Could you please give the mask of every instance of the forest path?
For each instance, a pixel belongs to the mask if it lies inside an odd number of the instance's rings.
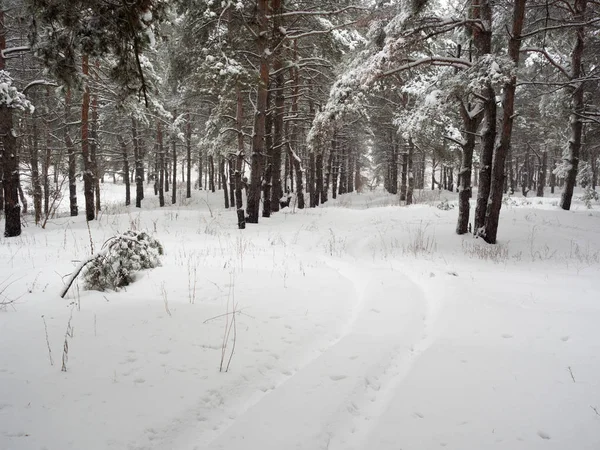
[[[379,416],[385,412],[392,394],[411,368],[415,360],[427,346],[430,309],[420,287],[403,274],[386,268],[354,265],[331,260],[327,263],[354,285],[358,300],[350,320],[338,339],[311,361],[241,414],[227,427],[222,430],[212,442],[191,448],[204,449],[311,449],[360,448]]]

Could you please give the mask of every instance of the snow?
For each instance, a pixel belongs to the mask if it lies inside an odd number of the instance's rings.
[[[599,205],[589,210],[578,200],[569,213],[556,208],[557,197],[523,199],[516,196],[503,206],[497,247],[453,232],[458,209],[443,210],[435,207],[445,200],[455,205],[457,194],[415,191],[416,205],[400,208],[395,197],[378,191],[344,195],[316,209],[286,209],[242,231],[236,229],[235,212],[222,209],[222,193],[194,192],[193,199],[160,209],[149,187],[141,210],[122,206],[123,185],[102,184],[105,208],[88,229],[83,217],[53,219],[44,231],[30,224],[19,238],[0,238],[0,300],[16,299],[0,311],[0,448],[13,450],[188,449],[462,449],[600,449],[600,304],[597,283],[600,261]],[[134,283],[119,292],[86,291],[74,285],[65,299],[59,297],[65,275],[90,254],[90,238],[97,249],[110,237],[127,229],[148,230],[165,246],[162,266],[142,273]],[[233,343],[233,331],[223,352],[223,339],[235,308],[235,347],[228,373],[218,371],[222,358],[229,360]],[[68,344],[67,372],[61,372],[65,338]]]

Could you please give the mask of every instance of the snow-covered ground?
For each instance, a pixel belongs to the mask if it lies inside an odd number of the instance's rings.
[[[142,211],[117,205],[123,186],[103,185],[108,205],[88,230],[83,217],[53,219],[44,231],[29,224],[20,238],[0,239],[0,298],[16,300],[0,312],[0,450],[186,450],[199,449],[248,450],[329,449],[426,450],[440,448],[463,450],[600,449],[600,207],[588,210],[579,201],[569,213],[556,208],[556,198],[517,199],[503,208],[498,245],[492,247],[470,236],[455,236],[456,209],[437,209],[440,199],[453,194],[418,193],[426,203],[400,208],[393,197],[380,192],[346,195],[317,209],[283,211],[242,231],[236,230],[235,213],[221,208],[222,193],[195,192],[191,202],[159,209],[150,190]],[[136,282],[120,292],[95,292],[73,287],[65,300],[58,297],[65,278],[77,263],[113,235],[129,229],[148,230],[166,247],[161,267],[141,274]],[[65,340],[68,345],[67,372],[62,372]]]

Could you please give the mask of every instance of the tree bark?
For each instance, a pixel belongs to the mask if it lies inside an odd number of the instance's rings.
[[[123,138],[119,134],[118,140],[121,150],[123,161],[123,179],[125,186],[125,205],[129,206],[131,202],[130,170],[129,167],[128,153],[127,146]]]
[[[222,186],[224,195],[224,205],[227,210],[230,206],[229,201],[228,186],[225,169],[225,158],[221,156],[220,161],[220,170],[222,182]]]
[[[42,214],[42,189],[39,170],[39,157],[38,138],[37,117],[32,117],[32,131],[30,149],[31,182],[33,193],[33,200],[35,219],[36,225],[40,223]]]
[[[172,194],[171,203],[176,205],[177,199],[177,138],[174,129],[172,139]],[[177,114],[174,110],[174,120]]]
[[[284,38],[282,34],[283,20],[282,16],[284,0],[272,0],[271,11],[273,15],[273,41],[276,48],[274,54],[273,70],[275,71],[274,83],[275,107],[273,121],[273,146],[271,154],[272,175],[270,177],[272,185],[270,199],[270,208],[272,212],[277,212],[280,208],[280,200],[283,196],[283,185],[281,175],[284,120],[284,108],[285,104],[284,89],[285,78],[282,68],[282,47],[280,44]],[[265,202],[269,202],[269,197],[265,197]]]
[[[413,203],[414,181],[413,166],[414,148],[414,144],[412,138],[413,137],[409,137],[408,142],[407,164],[407,168],[408,184],[406,194],[406,205],[410,205]]]
[[[237,101],[236,106],[236,118],[237,140],[238,149],[237,151],[235,171],[235,203],[239,229],[245,229],[245,212],[243,206],[242,181],[242,171],[245,154],[243,128],[242,130],[243,120],[243,101],[239,81],[236,85],[236,97]]]
[[[191,140],[192,130],[190,114],[188,111],[186,118],[186,159],[187,163],[186,184],[186,198],[191,198],[191,169],[192,165],[191,150]]]
[[[141,147],[138,133],[136,120],[132,116],[132,123],[131,128],[133,144],[135,164],[135,172],[136,194],[136,207],[141,209],[141,203],[144,197],[144,184],[143,186],[144,176],[143,151]]]
[[[268,4],[268,0],[257,0],[256,14],[257,32],[257,53],[260,59],[259,68],[259,79],[257,87],[256,106],[254,120],[251,163],[250,185],[248,190],[247,211],[247,222],[252,223],[258,223],[261,194],[261,185],[263,174],[263,161],[265,154],[265,120],[267,105],[267,92],[269,81],[268,31],[268,21],[267,16]]]
[[[505,176],[505,164],[511,141],[514,115],[514,107],[517,78],[514,74],[503,88],[503,114],[502,125],[498,144],[494,152],[492,167],[492,179],[490,193],[486,215],[485,224],[480,234],[486,242],[494,244],[497,239],[497,232],[501,207]],[[518,66],[521,43],[521,37],[524,21],[526,0],[514,0],[512,30],[510,34],[508,46],[508,55],[515,65]]]
[[[82,56],[82,74],[86,77],[82,101],[81,126],[81,145],[84,170],[83,176],[84,186],[84,192],[86,215],[86,221],[95,220],[94,185],[94,181],[93,166],[90,152],[89,129],[90,91],[87,78],[89,71],[89,60],[87,55]]]
[[[495,93],[491,85],[488,85],[484,94],[486,98],[484,115],[485,117],[485,127],[482,133],[482,146],[478,185],[478,193],[476,205],[473,232],[477,235],[479,229],[484,226],[487,207],[491,186],[491,173],[496,135],[496,122],[497,110],[495,100]]]
[[[164,192],[165,182],[165,156],[163,142],[163,137],[161,124],[157,120],[157,128],[158,160],[158,184],[159,206],[164,208],[165,204]]]
[[[564,159],[567,166],[564,189],[561,195],[560,206],[563,210],[570,210],[578,170],[581,147],[583,128],[583,122],[581,116],[585,110],[584,91],[584,82],[578,80],[582,74],[582,58],[584,51],[585,26],[576,27],[577,36],[575,45],[571,54],[571,83],[568,88],[571,94],[571,104],[570,125],[571,133],[566,154]],[[585,22],[585,18],[587,5],[587,0],[575,0],[574,7],[573,21],[576,23],[581,23]]]

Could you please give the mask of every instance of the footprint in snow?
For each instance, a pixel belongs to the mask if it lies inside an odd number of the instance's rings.
[[[424,418],[424,415],[419,412],[416,412],[414,413],[417,418],[422,419]]]
[[[543,431],[538,431],[537,433],[539,437],[545,440],[550,440],[551,438],[549,434]]]
[[[329,379],[330,378],[333,381],[339,381],[344,379],[348,377],[345,375],[330,375]]]
[[[134,383],[139,384],[145,383],[146,380],[143,378],[136,378],[134,381]]]
[[[562,337],[561,336],[561,341],[565,342],[569,340],[570,338],[571,337],[567,335]]]
[[[513,335],[506,333],[502,334],[501,336],[506,339],[510,339],[513,338]]]

